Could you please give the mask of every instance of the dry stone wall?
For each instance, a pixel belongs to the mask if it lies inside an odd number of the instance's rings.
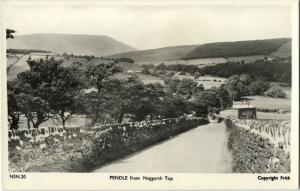
[[[290,172],[290,121],[278,120],[244,120],[228,118],[226,122],[227,127],[230,131],[228,146],[232,150],[233,158],[233,171],[239,173],[286,173]]]
[[[11,136],[9,143],[9,171],[15,172],[87,172],[108,162],[119,158],[153,144],[160,142],[187,130],[208,123],[207,119],[199,118],[188,118],[182,117],[173,119],[165,119],[157,121],[146,121],[131,123],[96,126],[91,128],[67,128],[70,130],[55,130],[50,133],[38,132],[35,136],[19,133],[20,136]]]

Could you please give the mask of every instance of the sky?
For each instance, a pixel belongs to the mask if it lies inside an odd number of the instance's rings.
[[[7,27],[16,30],[18,35],[37,33],[93,34],[98,35],[105,35],[127,44],[138,49],[148,49],[179,45],[200,44],[212,42],[217,42],[247,40],[264,39],[286,37],[291,37],[291,12],[290,7],[281,5],[190,5],[165,5],[161,6],[155,5],[111,5],[87,4],[83,5],[69,4],[26,4],[26,2],[21,4],[12,3],[8,3],[5,8],[6,22]]]

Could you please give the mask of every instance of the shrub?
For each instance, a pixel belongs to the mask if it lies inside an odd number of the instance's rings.
[[[269,83],[264,81],[259,80],[251,82],[248,86],[248,90],[250,95],[261,95],[266,91],[268,90],[270,86],[269,87]]]
[[[286,94],[281,87],[277,86],[272,86],[270,89],[265,92],[265,95],[270,97],[277,98],[286,98],[287,95]]]
[[[130,58],[124,57],[119,58],[115,59],[116,62],[121,62],[134,63],[134,60]]]

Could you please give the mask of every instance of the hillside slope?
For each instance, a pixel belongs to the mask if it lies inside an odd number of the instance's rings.
[[[15,39],[8,40],[8,49],[34,49],[45,50],[60,53],[66,52],[70,54],[71,53],[78,55],[86,55],[103,56],[125,52],[132,51],[136,50],[136,49],[126,44],[116,40],[107,36],[93,35],[88,35],[66,34],[53,34],[35,34],[15,36]]]
[[[111,55],[108,57],[113,58],[117,58],[124,57],[131,58],[136,61],[167,61],[178,60],[199,46],[200,45],[187,45],[183,46],[179,46],[167,47],[155,49],[144,50],[128,52],[120,54]]]
[[[226,42],[211,43],[200,45],[191,45],[168,47],[154,49],[135,51],[127,52],[118,54],[111,55],[107,57],[114,58],[127,57],[132,59],[138,62],[145,62],[149,61],[153,62],[157,61],[161,61],[188,60],[196,59],[213,58],[230,58],[241,57],[254,56],[259,55],[263,57],[267,55],[283,57],[289,56],[291,53],[291,38],[279,38],[277,39],[255,40],[246,41]]]
[[[291,56],[291,47],[292,49],[291,41],[288,42],[284,44],[279,48],[274,51],[269,55],[273,56],[282,57],[287,57]]]
[[[272,53],[274,51],[278,49],[283,45],[292,40],[288,38],[280,38],[278,39],[257,40],[249,41],[224,42],[221,42],[204,44],[196,48],[192,51],[183,57],[181,58],[186,59],[208,58],[223,57],[237,57],[241,56],[262,55],[268,55]]]

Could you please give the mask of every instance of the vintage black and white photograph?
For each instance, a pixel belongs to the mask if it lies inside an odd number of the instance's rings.
[[[272,5],[230,4],[160,4],[100,3],[82,4],[45,1],[10,1],[5,4],[6,48],[6,87],[7,112],[6,124],[9,172],[120,173],[195,173],[242,174],[291,173],[292,120],[292,45],[293,41],[292,28],[292,6],[277,4]]]

